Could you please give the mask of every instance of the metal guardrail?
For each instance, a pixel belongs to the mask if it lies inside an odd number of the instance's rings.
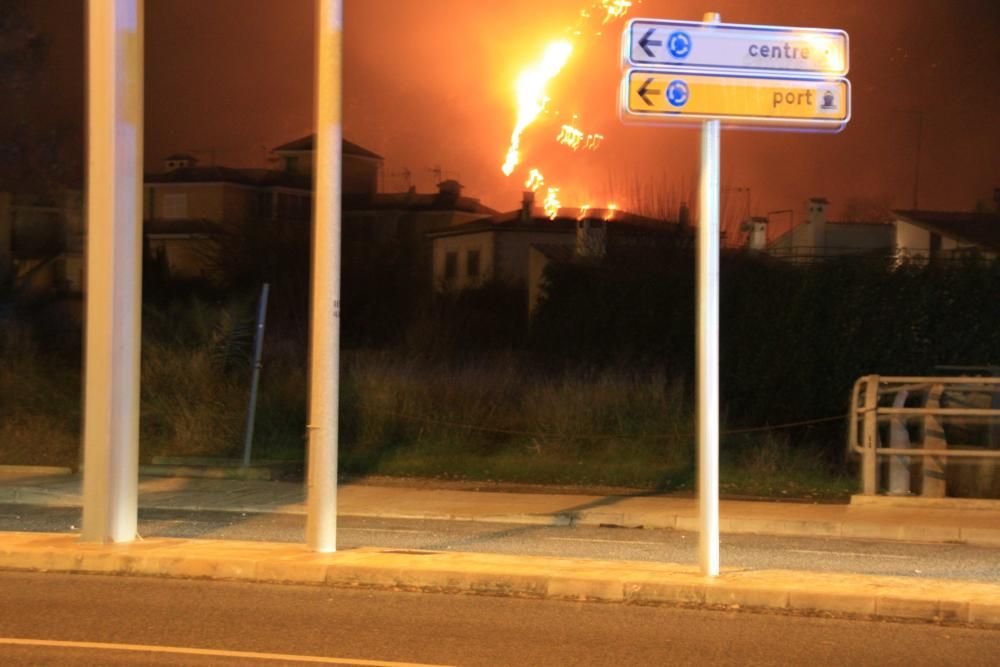
[[[848,440],[849,451],[861,456],[862,493],[868,496],[878,494],[880,457],[889,457],[889,492],[896,494],[909,494],[911,457],[916,457],[920,464],[920,480],[921,496],[944,497],[948,458],[977,459],[1000,459],[1000,377],[896,377],[872,375],[857,379],[852,390]],[[986,423],[986,444],[973,446],[948,443],[942,417],[961,429]],[[912,445],[906,423],[920,419],[921,440]],[[881,425],[888,423],[888,446],[884,446]],[[920,402],[920,407],[906,407],[907,402]],[[884,404],[891,397],[892,405]]]

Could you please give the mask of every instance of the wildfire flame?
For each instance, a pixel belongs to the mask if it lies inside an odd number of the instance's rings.
[[[512,133],[510,146],[502,169],[504,174],[509,176],[520,161],[520,138],[525,129],[537,118],[547,104],[546,88],[550,80],[562,70],[572,53],[572,43],[560,39],[548,46],[539,62],[525,69],[518,78],[516,85],[518,108],[517,122]]]
[[[544,183],[544,177],[538,169],[530,169],[529,177],[525,182],[525,187],[533,191],[537,191]]]
[[[568,146],[576,151],[584,141],[584,133],[580,130],[570,125],[564,124],[561,128],[560,132],[556,139],[558,143]]]
[[[607,11],[602,23],[606,24],[616,19],[623,17],[629,10],[634,3],[630,0],[600,0],[600,7]]]
[[[576,151],[582,148],[586,150],[594,151],[598,149],[605,137],[598,133],[586,134],[581,130],[565,123],[561,128],[555,140],[560,144],[565,145]]]
[[[521,162],[521,141],[523,133],[544,112],[549,101],[546,91],[549,84],[564,68],[573,52],[573,43],[564,39],[550,43],[539,60],[522,70],[515,84],[517,108],[516,121],[502,168],[504,174],[510,177]],[[589,7],[581,10],[576,25],[567,30],[569,35],[582,36],[586,33],[601,36],[600,27],[625,16],[634,4],[639,4],[643,0],[591,0]],[[556,139],[558,143],[566,145],[576,151],[581,148],[592,151],[598,149],[605,137],[597,133],[586,134],[572,124],[576,119],[575,115],[572,122],[563,125]],[[545,214],[551,219],[555,219],[562,205],[558,198],[559,188],[549,186],[544,201]],[[534,192],[539,190],[546,182],[539,169],[530,169],[524,186]],[[583,218],[591,208],[589,204],[580,209],[579,214]],[[612,204],[608,211],[607,219],[611,219],[617,207]],[[600,25],[594,25],[600,17]]]
[[[604,140],[604,136],[595,132],[594,134],[588,134],[584,143],[584,148],[592,151],[597,150],[603,141]]]
[[[557,217],[561,204],[558,198],[559,189],[557,188],[549,187],[543,203],[543,208],[547,217],[551,220],[553,220]]]
[[[605,221],[609,221],[613,220],[615,212],[619,209],[615,203],[610,203],[607,208],[607,213],[605,217]]]
[[[586,218],[591,206],[590,204],[585,204],[580,207],[577,220],[582,220]]]

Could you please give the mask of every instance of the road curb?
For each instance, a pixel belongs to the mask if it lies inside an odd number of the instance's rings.
[[[795,537],[820,537],[932,543],[962,543],[977,546],[1000,547],[1000,527],[945,525],[940,522],[919,522],[911,517],[905,522],[877,521],[857,519],[852,521],[795,519],[768,517],[728,516],[720,517],[720,533],[725,534],[750,534]],[[343,510],[337,514],[342,518],[459,521],[541,526],[609,526],[629,528],[654,528],[698,532],[698,516],[668,511],[615,512],[604,509],[589,510],[585,509],[539,513],[484,514],[440,511],[425,511]],[[144,509],[200,512],[207,511],[305,515],[306,505],[297,502],[292,504],[243,502],[238,498],[225,498],[220,502],[145,502],[140,496],[140,508]],[[51,507],[81,507],[81,496],[42,487],[0,485],[0,503],[35,505]]]
[[[653,603],[761,609],[799,613],[817,612],[880,618],[965,623],[1000,627],[1000,584],[777,570],[756,571],[725,569],[718,578],[706,579],[693,567],[674,564],[365,548],[323,554],[307,551],[304,546],[272,543],[157,538],[126,544],[99,545],[79,542],[76,535],[44,533],[5,533],[0,545],[0,569],[92,573],[359,587],[391,588],[627,603]]]
[[[73,468],[60,466],[12,465],[0,465],[0,474],[9,475],[21,475],[38,476],[49,475],[68,476],[74,474]]]

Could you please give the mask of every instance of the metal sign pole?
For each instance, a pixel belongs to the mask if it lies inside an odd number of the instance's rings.
[[[316,105],[315,171],[312,282],[308,454],[307,546],[322,553],[336,551],[339,381],[340,254],[341,250],[342,44],[343,0],[317,0]]]
[[[82,540],[101,543],[133,541],[136,537],[137,514],[141,271],[141,236],[143,109],[143,0],[89,0],[87,7],[87,189],[86,324],[83,450],[83,497]]]
[[[720,120],[710,120],[703,123],[701,145],[700,212],[698,252],[698,288],[697,383],[699,530],[699,565],[704,576],[718,576],[720,569],[719,540],[719,263],[720,241]],[[719,13],[705,13],[704,23],[719,23]]]
[[[246,468],[250,465],[251,459],[257,401],[264,339],[269,291],[269,283],[264,283],[260,294],[256,326],[250,395],[248,401],[248,410],[244,436],[244,447],[242,463],[242,467]]]

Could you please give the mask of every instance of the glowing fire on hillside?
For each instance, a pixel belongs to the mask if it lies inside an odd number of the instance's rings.
[[[545,112],[550,101],[548,94],[549,84],[563,71],[574,51],[574,43],[569,39],[561,39],[550,42],[539,59],[522,70],[515,83],[517,114],[509,145],[502,167],[503,174],[511,176],[522,163],[522,142],[525,132]],[[631,0],[595,0],[590,6],[580,11],[576,25],[566,31],[576,39],[587,34],[588,26],[599,20],[599,28],[590,34],[601,36],[600,27],[624,17],[635,3]],[[576,126],[578,116],[574,115],[570,123],[563,123],[555,139],[557,143],[573,150],[597,151],[604,140],[604,136],[596,132],[587,133]],[[562,205],[559,199],[559,188],[549,184],[543,204],[546,216],[555,220]],[[531,167],[524,182],[525,188],[536,192],[545,185],[545,179],[538,167]],[[591,209],[589,204],[578,209],[581,220]],[[607,220],[611,219],[617,207],[613,204],[608,206]]]
[[[541,114],[549,100],[546,94],[547,85],[564,67],[572,52],[571,42],[560,40],[550,44],[539,62],[523,70],[516,83],[518,106],[517,122],[512,133],[510,146],[502,170],[509,177],[520,162],[520,141],[522,133]]]

